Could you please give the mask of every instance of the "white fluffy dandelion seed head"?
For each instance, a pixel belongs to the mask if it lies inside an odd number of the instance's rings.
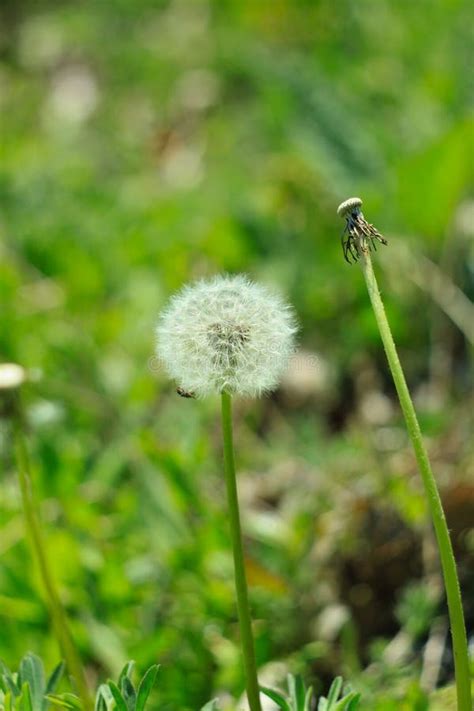
[[[199,396],[225,391],[246,396],[256,396],[275,389],[294,349],[294,336],[297,329],[292,309],[279,297],[241,275],[233,276],[223,275],[187,286],[174,296],[160,318],[157,328],[157,353],[168,373],[180,387]]]
[[[26,381],[27,377],[25,369],[21,366],[15,363],[0,363],[0,390],[6,390],[15,389],[21,386]]]

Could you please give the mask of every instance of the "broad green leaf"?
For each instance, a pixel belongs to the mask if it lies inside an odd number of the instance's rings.
[[[29,653],[20,661],[19,674],[19,679],[21,684],[28,683],[32,707],[33,711],[42,711],[46,683],[43,662],[39,657],[33,654]]]
[[[289,704],[282,694],[272,689],[265,687],[260,687],[260,691],[267,696],[272,700],[279,705],[281,711],[292,711]]]
[[[128,711],[126,703],[117,685],[113,681],[109,680],[107,683],[114,699],[116,706],[117,711]]]
[[[471,158],[472,150],[473,125],[471,118],[467,118],[449,126],[447,131],[420,152],[411,153],[398,164],[397,171],[397,193],[395,198],[399,206],[400,213],[412,230],[440,238],[452,218],[454,210],[464,195],[471,180],[472,162]]]
[[[153,665],[146,672],[140,682],[138,689],[138,693],[135,707],[136,711],[144,711],[147,699],[155,682],[157,673],[160,665]]]

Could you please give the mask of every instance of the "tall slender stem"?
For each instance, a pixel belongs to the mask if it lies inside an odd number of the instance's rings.
[[[82,702],[84,711],[92,711],[92,703],[83,669],[71,635],[66,615],[59,596],[50,567],[35,503],[31,479],[31,471],[18,397],[16,411],[13,417],[14,438],[18,472],[25,522],[43,583],[54,628],[69,671],[75,682],[79,696]]]
[[[379,330],[397,392],[409,435],[415,454],[422,479],[437,540],[447,597],[453,647],[458,704],[458,711],[472,711],[472,704],[467,640],[461,595],[455,560],[446,520],[436,482],[432,471],[416,414],[389,325],[375,276],[369,252],[363,245],[359,245],[364,276]]]
[[[235,582],[242,650],[245,672],[248,701],[251,711],[261,711],[254,646],[251,623],[243,550],[234,457],[232,419],[232,401],[230,393],[222,392],[221,396],[223,441],[224,447],[224,466],[227,494],[230,526],[233,550]]]

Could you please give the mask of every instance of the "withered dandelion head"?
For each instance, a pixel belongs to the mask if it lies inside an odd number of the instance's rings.
[[[387,246],[387,241],[378,231],[373,225],[367,222],[361,210],[362,200],[357,197],[353,197],[346,200],[339,205],[336,213],[347,221],[341,237],[341,243],[345,260],[349,263],[357,261],[361,253],[372,249],[376,250],[376,241]]]

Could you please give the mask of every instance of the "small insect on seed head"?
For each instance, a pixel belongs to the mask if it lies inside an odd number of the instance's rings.
[[[181,387],[177,387],[176,389],[176,393],[180,396],[187,399],[191,398],[195,399],[195,394],[192,392],[190,392]]]
[[[372,250],[376,250],[376,241],[387,246],[387,241],[378,231],[373,225],[367,222],[361,210],[362,200],[357,197],[353,197],[346,200],[339,205],[336,213],[347,221],[341,237],[341,242],[345,260],[349,263],[357,261],[361,253],[366,253]]]

